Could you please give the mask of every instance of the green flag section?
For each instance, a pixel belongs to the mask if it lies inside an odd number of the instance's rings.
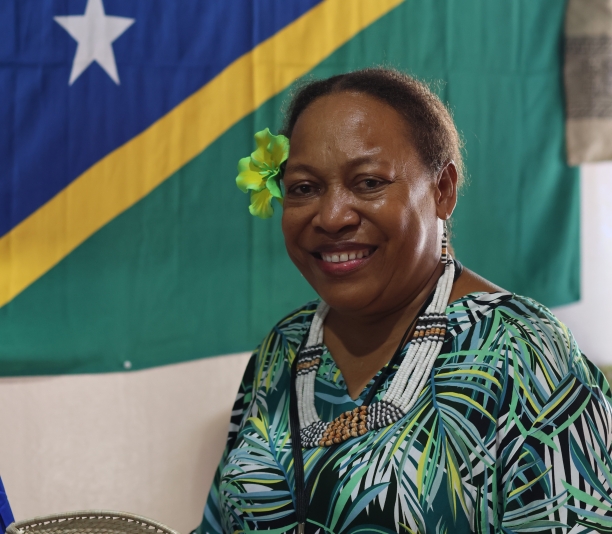
[[[252,350],[275,322],[315,294],[286,256],[280,228],[280,209],[270,221],[255,220],[247,210],[249,199],[235,188],[236,162],[253,149],[253,133],[267,126],[275,133],[283,121],[280,111],[292,91],[288,87],[232,126],[208,147],[143,198],[99,230],[0,310],[0,375],[17,375],[98,372],[138,369],[221,354]],[[306,77],[318,78],[373,65],[393,66],[431,83],[449,105],[466,143],[467,182],[454,217],[452,242],[457,256],[466,266],[511,291],[530,296],[551,307],[579,299],[579,171],[564,164],[564,123],[561,66],[561,44],[565,3],[557,0],[484,2],[476,0],[407,0],[362,30],[316,66]],[[230,97],[219,106],[232,106]]]

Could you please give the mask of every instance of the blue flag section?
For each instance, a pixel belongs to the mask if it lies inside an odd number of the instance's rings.
[[[0,477],[0,534],[4,533],[9,525],[14,522],[14,518],[3,483]]]
[[[319,0],[294,0],[280,4],[274,0],[172,1],[160,0],[3,0],[0,5],[0,121],[3,126],[0,130],[0,237],[22,221],[100,159],[141,132],[218,74],[233,61],[316,5]]]

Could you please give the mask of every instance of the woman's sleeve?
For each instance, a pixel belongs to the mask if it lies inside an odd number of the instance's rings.
[[[220,534],[224,533],[219,497],[219,489],[221,473],[228,455],[235,443],[238,433],[249,413],[252,398],[255,373],[256,352],[251,357],[248,363],[232,410],[227,440],[225,448],[210,489],[201,524],[191,534]]]
[[[508,534],[521,532],[570,533],[612,532],[612,409],[609,386],[604,376],[579,350],[570,332],[550,314],[545,326],[537,325],[529,336],[520,335],[513,343],[521,357],[515,359],[508,375],[512,393],[507,396],[508,408],[500,425],[503,429],[498,440],[497,482],[501,531]]]

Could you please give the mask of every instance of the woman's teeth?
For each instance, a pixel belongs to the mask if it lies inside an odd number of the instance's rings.
[[[361,259],[366,257],[370,255],[370,250],[364,250],[362,251],[354,251],[349,253],[331,254],[327,254],[321,253],[321,258],[326,262],[334,262],[332,263],[344,262],[357,259]]]

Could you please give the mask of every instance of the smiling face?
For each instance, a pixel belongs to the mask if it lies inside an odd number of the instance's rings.
[[[392,312],[410,302],[435,274],[440,265],[441,229],[439,218],[448,218],[454,207],[454,196],[450,205],[440,185],[441,180],[425,166],[413,145],[405,121],[393,108],[383,102],[362,93],[344,92],[330,94],[315,100],[299,117],[292,132],[290,153],[284,176],[285,194],[282,223],[287,251],[293,262],[319,295],[335,310],[346,313],[373,314]]]

